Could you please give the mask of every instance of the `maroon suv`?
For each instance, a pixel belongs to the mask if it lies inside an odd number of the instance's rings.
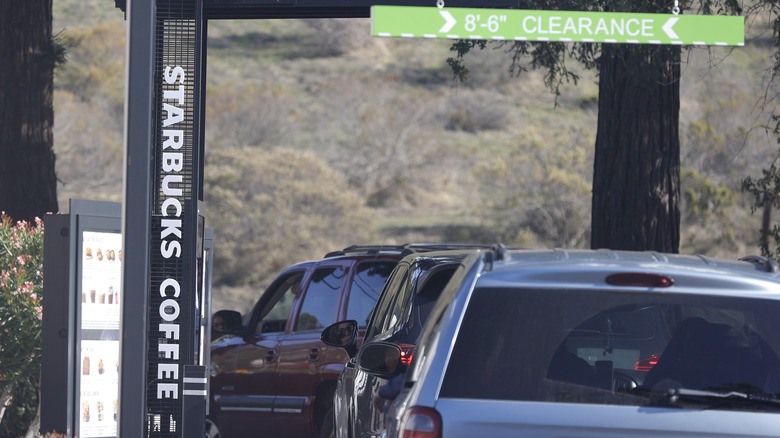
[[[337,321],[352,319],[359,322],[361,336],[389,274],[404,255],[420,250],[433,249],[422,245],[397,246],[355,246],[329,254],[323,259],[296,264],[284,270],[264,292],[242,326],[226,329],[227,333],[215,339],[211,347],[211,371],[209,413],[206,428],[208,437],[234,438],[260,435],[276,437],[330,437],[333,430],[333,397],[337,379],[349,357],[343,348],[327,347],[320,339],[322,329]],[[221,311],[224,320],[238,317],[237,312]]]

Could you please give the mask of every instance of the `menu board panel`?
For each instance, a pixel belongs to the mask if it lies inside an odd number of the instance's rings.
[[[122,233],[87,231],[83,231],[81,241],[81,253],[80,312],[81,316],[80,337],[81,368],[79,390],[79,436],[83,438],[96,438],[117,437],[117,413],[119,378],[119,342],[122,260]]]

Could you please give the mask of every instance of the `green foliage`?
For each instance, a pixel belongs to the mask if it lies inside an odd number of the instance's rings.
[[[762,177],[754,179],[749,176],[742,180],[742,191],[752,195],[753,200],[750,209],[752,213],[760,209],[763,214],[762,227],[759,244],[762,255],[780,261],[780,225],[776,224],[770,226],[772,211],[780,208],[780,172],[776,165],[777,160],[774,160],[768,169],[762,169]],[[780,124],[777,124],[774,132],[780,145]],[[780,116],[775,116],[776,121]]]
[[[22,222],[14,223],[4,212],[0,217],[0,358],[0,391],[11,395],[12,400],[0,422],[0,437],[15,437],[24,435],[37,412],[41,354],[41,330],[43,274],[43,222],[39,219],[33,224]]]
[[[464,56],[473,48],[478,47],[483,50],[486,46],[486,41],[482,40],[459,40],[452,43],[450,50],[456,53],[456,56],[447,58],[447,62],[450,66],[453,72],[453,76],[460,81],[466,81],[468,78],[469,70],[465,65],[463,61]]]
[[[43,48],[41,55],[41,62],[48,67],[54,69],[60,67],[65,64],[67,51],[72,46],[71,41],[60,32],[53,36],[48,46]]]
[[[701,253],[710,253],[717,250],[736,249],[738,245],[736,232],[738,225],[738,212],[742,207],[737,205],[738,191],[728,187],[724,181],[716,183],[692,169],[686,168],[681,171],[682,200],[680,209],[686,237],[684,243],[692,252]]]
[[[681,185],[684,189],[684,201],[687,208],[688,215],[686,218],[686,223],[693,223],[706,224],[717,217],[723,218],[725,209],[735,205],[738,195],[723,183],[715,184],[692,169],[684,169],[681,173]]]

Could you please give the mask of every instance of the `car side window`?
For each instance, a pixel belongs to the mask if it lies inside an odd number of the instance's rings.
[[[284,331],[294,300],[302,279],[304,275],[303,271],[293,273],[281,281],[271,292],[271,297],[261,310],[254,331],[255,334]]]
[[[298,319],[294,331],[321,329],[337,321],[336,320],[340,292],[345,275],[345,269],[341,267],[318,268],[314,273],[305,294]]]
[[[372,261],[358,264],[353,280],[348,301],[347,314],[346,319],[358,321],[359,327],[366,327],[369,321],[370,315],[379,298],[385,284],[396,263],[391,261]]]
[[[406,315],[409,310],[412,293],[412,285],[417,279],[420,273],[417,268],[412,268],[404,281],[397,290],[395,299],[392,310],[386,317],[382,328],[382,332],[392,331],[406,320]]]
[[[429,315],[442,291],[452,277],[459,265],[453,264],[454,265],[440,267],[433,271],[430,276],[426,279],[424,284],[420,287],[416,296],[419,322],[421,327],[427,320]]]
[[[406,282],[406,278],[408,274],[409,268],[408,264],[402,262],[398,264],[388,280],[381,296],[373,312],[369,327],[366,335],[366,339],[371,339],[383,331],[387,317],[397,295],[397,291],[401,289],[402,285]]]

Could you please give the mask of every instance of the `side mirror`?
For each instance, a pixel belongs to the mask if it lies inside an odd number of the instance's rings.
[[[374,375],[387,378],[397,375],[402,370],[401,353],[401,349],[398,345],[386,342],[377,342],[364,345],[359,354],[357,362],[360,369]]]
[[[325,328],[321,335],[321,339],[326,345],[344,348],[351,358],[357,353],[358,329],[358,323],[354,320],[347,320],[335,323]]]

